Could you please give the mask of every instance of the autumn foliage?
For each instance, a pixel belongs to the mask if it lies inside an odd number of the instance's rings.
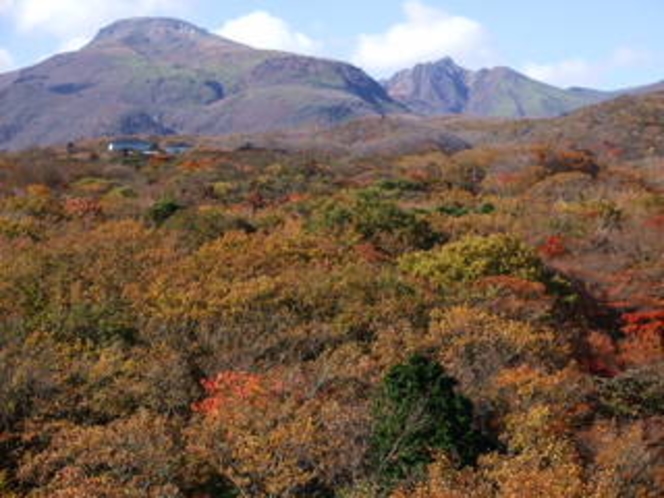
[[[540,498],[659,497],[664,480],[661,447],[664,426],[663,373],[664,312],[662,308],[664,195],[649,162],[631,163],[627,153],[606,164],[604,156],[572,145],[499,144],[448,154],[438,151],[361,155],[331,147],[297,150],[292,147],[214,148],[210,142],[183,155],[153,159],[112,157],[100,152],[69,154],[39,149],[0,157],[0,497],[149,497]]]

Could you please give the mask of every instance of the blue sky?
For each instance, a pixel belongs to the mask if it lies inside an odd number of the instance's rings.
[[[136,16],[165,16],[182,18],[212,31],[257,47],[280,49],[351,61],[377,77],[385,77],[400,69],[448,55],[464,66],[474,68],[507,65],[542,80],[561,86],[589,86],[608,89],[648,83],[664,79],[664,3],[660,0],[563,0],[535,2],[531,0],[384,0],[376,1],[339,0],[326,2],[278,0],[0,0],[0,72],[27,66],[57,52],[79,48],[94,35],[99,28],[117,19]]]

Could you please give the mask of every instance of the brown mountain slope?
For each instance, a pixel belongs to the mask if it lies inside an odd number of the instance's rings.
[[[545,143],[559,147],[570,147],[588,149],[604,158],[613,158],[619,160],[638,160],[650,157],[664,156],[664,91],[636,95],[624,95],[613,100],[581,109],[568,115],[553,119],[530,119],[520,120],[498,119],[477,119],[465,117],[454,117],[432,118],[431,123],[458,135],[473,144],[482,145]]]
[[[380,85],[357,68],[343,63],[271,51],[255,50],[208,33],[190,24],[178,20],[143,18],[121,21],[103,29],[91,43],[80,51],[56,56],[40,64],[3,77],[0,81],[0,148],[10,149],[55,143],[95,136],[146,133],[161,135],[175,133],[211,135],[230,132],[260,131],[318,123],[327,125],[358,116],[389,113],[402,108],[390,99]]]

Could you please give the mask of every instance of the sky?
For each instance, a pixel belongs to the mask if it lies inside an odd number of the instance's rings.
[[[664,80],[664,0],[364,0],[306,1],[280,0],[0,0],[0,73],[32,65],[56,53],[80,48],[93,37],[100,28],[118,19],[140,16],[159,16],[180,18],[225,37],[259,48],[276,49],[348,61],[362,68],[374,77],[385,78],[399,70],[449,56],[466,68],[509,66],[539,80],[564,87],[575,86],[614,89]]]

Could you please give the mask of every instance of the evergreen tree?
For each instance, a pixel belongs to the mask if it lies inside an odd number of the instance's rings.
[[[460,466],[473,464],[485,445],[484,439],[473,427],[473,409],[470,400],[455,392],[456,380],[446,374],[439,364],[421,355],[414,355],[408,362],[394,366],[385,376],[375,404],[375,423],[372,442],[375,468],[381,480],[392,483],[421,472],[432,460],[432,452],[436,450],[447,452]]]

